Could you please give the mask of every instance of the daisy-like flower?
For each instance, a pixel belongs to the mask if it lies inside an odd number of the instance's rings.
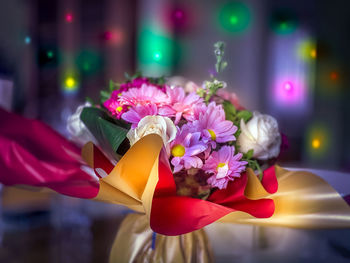
[[[204,142],[208,142],[214,149],[216,146],[216,142],[223,143],[231,141],[236,140],[234,134],[237,130],[237,128],[232,122],[225,119],[225,113],[221,105],[216,105],[215,102],[211,102],[208,106],[206,111],[204,114],[200,114],[199,120],[195,121],[198,127],[202,134]]]
[[[183,168],[187,169],[194,168],[201,168],[203,164],[202,160],[197,156],[200,152],[201,153],[207,149],[207,147],[200,139],[200,132],[190,132],[189,128],[184,124],[180,130],[178,127],[177,135],[175,139],[170,146],[172,158],[171,162],[174,167],[174,173],[178,172]]]
[[[167,116],[175,117],[175,125],[179,122],[182,116],[188,121],[195,121],[194,112],[195,107],[203,104],[203,99],[194,92],[191,93],[186,96],[185,91],[180,87],[167,87],[166,92],[169,98],[169,105],[166,105],[158,110],[160,115]]]
[[[110,99],[106,100],[103,104],[106,109],[114,116],[118,119],[120,119],[121,115],[127,110],[127,105],[121,105],[120,102],[112,97]]]
[[[124,120],[132,124],[131,128],[136,128],[139,122],[143,117],[151,115],[157,115],[157,110],[158,112],[157,106],[154,104],[148,104],[146,105],[137,105],[131,108],[121,116],[123,120]]]
[[[156,87],[152,85],[143,84],[140,88],[131,88],[127,91],[122,93],[119,97],[120,104],[123,105],[130,105],[132,106],[140,104],[141,105],[151,104],[162,105],[167,104],[169,101],[168,96],[162,91]]]
[[[245,170],[247,163],[246,161],[240,161],[242,157],[242,153],[237,153],[239,154],[234,155],[236,149],[232,146],[224,146],[218,151],[214,151],[209,157],[206,161],[202,168],[206,173],[213,174],[209,179],[208,177],[207,183],[213,187],[217,187],[220,189],[226,188],[229,181],[233,181],[235,177],[240,177],[240,174]]]

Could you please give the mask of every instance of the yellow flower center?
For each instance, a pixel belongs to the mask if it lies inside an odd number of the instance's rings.
[[[208,129],[209,134],[211,135],[211,138],[214,142],[216,139],[216,135],[214,131],[210,129]]]
[[[173,148],[172,146],[171,152],[174,157],[180,157],[184,156],[185,152],[185,147],[179,144],[177,146],[176,144]]]
[[[227,163],[219,163],[217,167],[217,169],[224,167],[226,164]]]
[[[121,112],[123,108],[122,106],[118,106],[116,109],[117,112]]]

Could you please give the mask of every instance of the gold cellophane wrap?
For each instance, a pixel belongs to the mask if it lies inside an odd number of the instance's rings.
[[[309,172],[301,171],[289,171],[277,166],[275,166],[278,183],[278,190],[275,194],[270,194],[265,191],[257,177],[252,171],[248,171],[248,184],[245,193],[249,199],[270,198],[274,200],[275,206],[275,211],[272,217],[264,219],[256,218],[242,212],[237,212],[231,213],[221,219],[221,222],[247,223],[251,224],[271,226],[282,226],[298,228],[341,228],[350,227],[350,207],[334,188],[321,178]]]
[[[100,180],[100,191],[95,199],[107,202],[124,205],[142,214],[129,214],[121,225],[111,251],[110,262],[210,262],[212,257],[204,230],[199,230],[188,234],[177,236],[171,236],[157,235],[154,251],[151,247],[152,233],[150,228],[149,221],[153,195],[158,179],[158,163],[163,145],[162,139],[158,135],[152,134],[142,138],[126,153],[113,169],[110,174]],[[221,222],[302,228],[335,228],[350,227],[350,208],[341,196],[323,179],[311,173],[302,171],[289,171],[275,165],[278,184],[278,191],[272,195],[268,193],[252,170],[247,169],[248,182],[244,193],[249,199],[270,198],[274,200],[275,206],[275,211],[273,216],[267,219],[255,218],[249,214],[237,211],[229,214],[218,221]],[[93,163],[92,147],[88,145],[83,148],[83,157],[89,164]]]
[[[335,189],[321,178],[311,173],[302,171],[289,171],[277,166],[275,166],[278,183],[278,190],[275,194],[270,194],[265,190],[260,181],[253,171],[248,169],[248,181],[245,193],[249,199],[270,198],[274,200],[275,206],[275,212],[273,216],[267,219],[255,218],[248,214],[241,212],[233,212],[224,217],[219,221],[223,222],[244,223],[261,225],[295,227],[304,228],[333,228],[350,227],[350,209],[348,205]],[[149,218],[150,214],[153,195],[158,179],[158,160],[163,144],[161,137],[155,134],[150,134],[139,140],[122,158],[117,164],[109,175],[100,180],[100,190],[96,200],[104,201],[124,205],[137,211],[145,213]],[[91,147],[83,147],[83,158],[92,164],[92,156]]]
[[[148,219],[146,215],[138,214],[130,214],[123,220],[111,250],[109,263],[124,263],[131,262],[135,263],[148,262],[153,262],[166,263],[170,262],[179,263],[192,263],[190,262],[206,263],[213,262],[213,257],[207,235],[203,229],[186,234],[177,236],[166,236],[157,234],[155,240],[154,246],[152,249],[152,238],[153,232],[150,228]]]

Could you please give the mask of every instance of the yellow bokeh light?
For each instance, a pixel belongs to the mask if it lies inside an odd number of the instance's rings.
[[[317,57],[317,53],[316,49],[314,49],[310,51],[310,55],[312,58],[316,58]]]
[[[316,138],[312,140],[312,147],[315,149],[319,149],[321,145],[321,141],[317,138]]]
[[[65,85],[67,89],[74,89],[76,86],[76,82],[74,78],[70,77],[68,77],[65,81]]]

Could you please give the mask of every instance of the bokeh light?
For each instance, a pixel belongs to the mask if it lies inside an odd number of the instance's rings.
[[[311,124],[307,130],[305,141],[306,151],[308,154],[310,158],[315,159],[321,158],[325,156],[329,150],[331,137],[330,136],[330,132],[325,124],[317,122]]]
[[[321,144],[321,142],[319,138],[313,138],[311,143],[313,148],[316,149],[320,148]]]
[[[287,81],[288,82],[285,82],[283,86],[285,91],[289,93],[292,93],[293,91],[293,86],[291,82]]]
[[[330,79],[333,81],[337,81],[339,79],[339,75],[336,71],[332,71],[330,74]]]
[[[173,40],[169,37],[150,30],[143,30],[140,34],[138,43],[138,54],[139,62],[145,65],[156,64],[165,67],[170,67],[174,61],[172,56],[173,52]]]
[[[24,39],[24,43],[27,45],[29,45],[31,42],[31,37],[30,36],[26,36]]]
[[[187,4],[183,4],[173,2],[169,3],[164,3],[164,7],[161,9],[163,10],[160,17],[160,22],[164,28],[168,31],[172,31],[176,34],[183,34],[190,33],[198,23],[199,14],[201,13],[200,7],[194,2],[191,3],[191,5]]]
[[[335,99],[337,96],[341,95],[344,88],[344,72],[340,66],[338,61],[330,60],[324,57],[324,63],[319,63],[317,70],[318,70],[319,86],[317,90],[318,95],[328,99],[331,98]]]
[[[276,10],[271,17],[271,22],[270,22],[272,30],[276,33],[279,34],[290,34],[296,31],[296,30],[298,26],[298,21],[295,14],[290,10],[286,10],[285,9],[281,10]]]
[[[283,77],[284,76],[281,77],[275,81],[274,88],[274,94],[275,100],[277,104],[287,106],[287,105],[291,105],[296,106],[304,101],[305,93],[306,95],[305,87],[305,83],[302,82],[299,78],[291,76],[287,76]]]
[[[75,62],[76,67],[80,70],[82,74],[87,75],[93,75],[98,73],[102,70],[103,64],[103,59],[100,53],[99,54],[96,50],[90,49],[83,49],[78,53],[76,57]]]
[[[62,88],[63,89],[63,93],[69,95],[69,94],[73,94],[77,93],[77,92],[79,88],[79,84],[75,76],[73,75],[68,75],[64,78]]]
[[[51,50],[49,50],[46,52],[47,58],[52,59],[54,58],[54,52]]]
[[[219,10],[218,15],[219,26],[220,24],[221,28],[228,32],[235,33],[240,33],[245,31],[248,29],[251,22],[251,14],[250,10],[247,5],[241,2],[232,2],[224,4]]]
[[[312,61],[317,58],[317,54],[316,45],[315,41],[308,39],[306,40],[304,40],[299,43],[298,42],[297,49],[298,57],[303,60],[306,61]]]
[[[121,46],[125,41],[125,34],[123,30],[119,28],[111,28],[103,33],[102,36],[103,40],[109,45],[116,46]]]
[[[72,13],[70,12],[69,12],[65,14],[65,21],[68,23],[72,23],[74,19],[74,17]]]

